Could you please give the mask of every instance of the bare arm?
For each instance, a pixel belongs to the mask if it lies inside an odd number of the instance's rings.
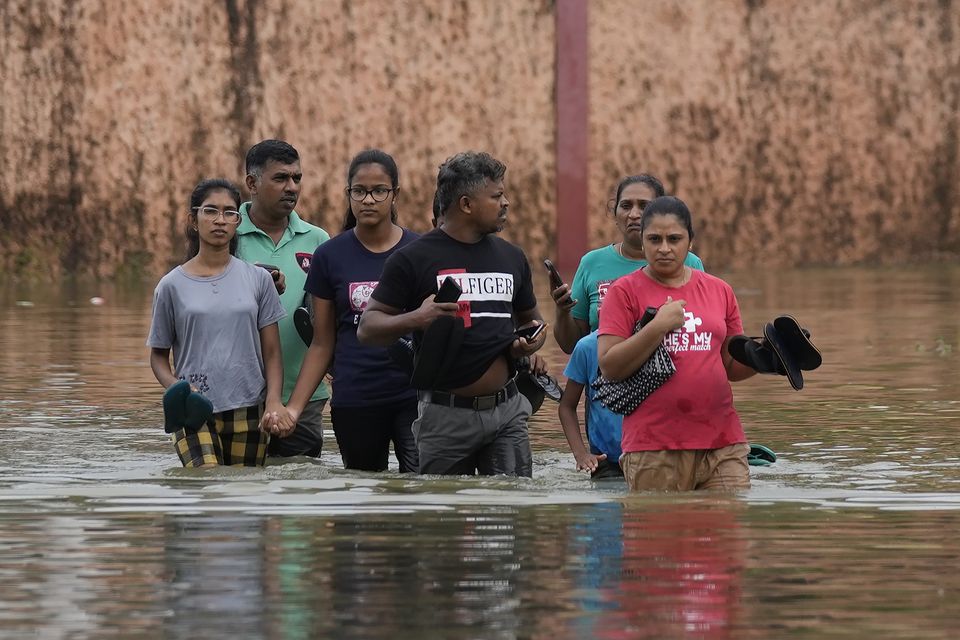
[[[281,395],[283,384],[283,368],[278,325],[274,323],[259,330],[266,380],[266,401],[267,411],[274,411],[278,406],[282,406]]]
[[[598,351],[599,365],[603,375],[612,380],[621,380],[631,375],[651,356],[666,334],[682,326],[684,321],[683,300],[667,301],[659,309],[655,317],[636,333],[627,339],[614,335],[600,335],[598,339]]]
[[[313,337],[304,358],[294,389],[286,407],[296,420],[300,415],[328,371],[332,360],[336,341],[336,322],[334,301],[313,296],[312,303],[314,313],[313,326]]]
[[[557,343],[563,352],[568,354],[572,353],[574,347],[579,339],[585,336],[590,332],[588,322],[573,317],[570,313],[562,314],[558,312],[554,333]]]
[[[721,350],[721,356],[728,380],[732,382],[741,381],[756,375],[757,371],[735,360],[729,353],[728,346],[731,337],[728,336],[723,342]]]
[[[412,332],[425,329],[437,318],[443,316],[455,316],[458,308],[457,303],[438,303],[434,301],[434,295],[429,295],[416,310],[407,312],[381,303],[371,298],[361,317],[357,332],[359,343],[370,346],[389,346],[399,338]]]
[[[149,361],[151,368],[158,382],[166,389],[179,380],[173,373],[170,361],[170,348],[157,348],[155,347],[151,349]]]
[[[584,386],[577,382],[568,379],[558,407],[558,414],[565,437],[577,463],[577,470],[594,472],[598,466],[598,462],[606,458],[606,454],[594,455],[585,447],[581,432],[577,411]]]
[[[296,422],[287,412],[281,402],[281,394],[283,383],[282,354],[280,345],[278,325],[275,323],[260,329],[261,350],[264,363],[267,390],[266,395],[265,409],[260,422],[259,428],[271,435],[285,437],[291,434],[296,426]]]

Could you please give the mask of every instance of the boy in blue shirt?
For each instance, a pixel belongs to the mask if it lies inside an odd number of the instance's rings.
[[[565,436],[577,463],[577,470],[590,471],[592,479],[614,479],[624,477],[619,462],[621,451],[622,416],[612,412],[595,399],[595,392],[591,385],[599,374],[597,350],[597,330],[578,340],[564,372],[568,380],[559,404],[558,414]],[[587,395],[585,410],[586,429],[590,446],[589,452],[585,447],[580,430],[577,410],[584,388]]]

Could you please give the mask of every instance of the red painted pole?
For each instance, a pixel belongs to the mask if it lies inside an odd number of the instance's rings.
[[[588,0],[556,0],[556,156],[557,178],[556,262],[568,278],[588,248],[588,133],[589,119],[588,66]]]

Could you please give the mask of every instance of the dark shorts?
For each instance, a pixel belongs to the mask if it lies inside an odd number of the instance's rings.
[[[300,416],[293,432],[285,438],[272,437],[268,447],[268,455],[274,457],[288,457],[300,455],[314,457],[319,457],[322,451],[323,439],[323,411],[326,400],[309,401]]]
[[[599,461],[597,469],[591,473],[591,480],[606,480],[623,479],[624,475],[623,471],[618,461],[607,458]]]
[[[229,465],[262,466],[265,460],[269,435],[259,430],[259,423],[262,415],[263,405],[258,405],[215,413],[210,421],[196,432],[188,434],[184,429],[173,433],[173,441],[177,452],[184,467],[197,467],[207,465]]]
[[[522,394],[518,393],[490,409],[480,410],[447,406],[422,400],[418,401],[418,416],[412,428],[419,450],[420,474],[465,475],[487,475],[532,476],[532,456],[529,440],[527,422],[532,406]]]
[[[331,420],[345,469],[370,471],[383,471],[388,468],[389,450],[392,441],[400,473],[410,472],[416,473],[419,468],[417,447],[411,429],[412,423],[417,417],[418,408],[416,399],[393,404],[365,407],[331,407]]]

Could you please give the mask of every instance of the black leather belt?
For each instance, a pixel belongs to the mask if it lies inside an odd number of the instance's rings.
[[[490,410],[519,394],[515,379],[511,379],[505,386],[492,395],[476,396],[463,396],[441,391],[419,391],[419,399],[422,401],[450,407],[472,409],[476,411]]]

